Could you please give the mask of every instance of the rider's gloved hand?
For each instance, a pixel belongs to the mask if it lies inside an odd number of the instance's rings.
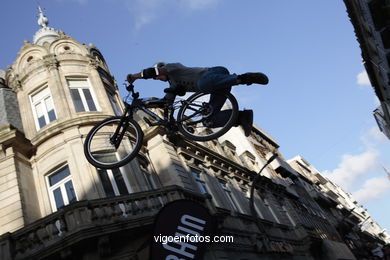
[[[126,80],[130,83],[132,84],[136,79],[133,75],[134,74],[129,74],[128,73],[127,78]]]

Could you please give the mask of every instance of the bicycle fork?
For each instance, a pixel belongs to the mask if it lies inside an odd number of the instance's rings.
[[[128,122],[124,122],[124,123],[119,125],[117,128],[117,129],[113,135],[110,139],[110,142],[114,145],[115,149],[118,149],[119,146],[122,141],[124,135],[126,130],[129,125],[129,123]]]
[[[122,116],[118,126],[113,134],[110,138],[110,142],[113,146],[114,144],[115,149],[118,149],[119,146],[122,141],[124,135],[129,125],[128,116],[132,114],[132,111],[129,111],[129,107],[127,103],[126,105],[125,112],[123,116]]]

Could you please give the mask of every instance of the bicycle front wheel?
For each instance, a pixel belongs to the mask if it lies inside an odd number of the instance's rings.
[[[88,161],[97,168],[110,169],[123,166],[135,158],[141,148],[143,137],[143,133],[138,123],[131,119],[125,124],[120,124],[121,118],[119,117],[111,117],[103,121],[91,129],[86,138],[84,145],[84,153]],[[115,132],[121,139],[112,140]]]
[[[238,115],[238,104],[234,96],[229,93],[215,93],[211,94],[199,92],[190,96],[187,100],[183,101],[183,104],[179,111],[177,116],[178,128],[183,135],[192,140],[199,141],[208,141],[219,137],[226,133],[236,122]],[[226,100],[222,104],[221,101]],[[217,103],[221,103],[220,105],[216,105]]]

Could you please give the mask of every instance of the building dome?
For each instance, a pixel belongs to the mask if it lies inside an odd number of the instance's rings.
[[[38,7],[39,13],[38,24],[42,27],[41,29],[37,31],[33,37],[33,43],[41,46],[46,42],[51,43],[60,37],[60,35],[59,31],[53,28],[49,27],[48,26],[48,18],[44,15],[42,10],[40,6]]]
[[[33,38],[33,43],[41,46],[46,42],[51,43],[57,39],[59,38],[59,31],[53,28],[47,27],[43,27],[45,28],[42,28],[36,32]]]

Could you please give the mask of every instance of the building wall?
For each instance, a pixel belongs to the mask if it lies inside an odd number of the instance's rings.
[[[27,158],[30,151],[27,141],[22,134],[16,129],[9,125],[0,127],[0,141],[2,149],[0,153],[0,202],[0,210],[1,208],[0,218],[1,228],[0,233],[11,232],[20,229],[33,220],[41,217],[37,210],[39,202],[36,197],[34,186],[32,185],[33,179],[31,165]]]
[[[56,40],[39,45],[25,42],[14,64],[7,70],[6,79],[8,84],[17,95],[24,133],[10,125],[0,126],[0,199],[0,225],[0,256],[4,259],[26,259],[31,258],[52,259],[78,257],[86,259],[128,259],[147,255],[147,249],[139,251],[143,240],[150,234],[154,218],[163,205],[178,199],[190,199],[202,204],[218,219],[218,228],[221,235],[234,235],[234,244],[212,244],[207,250],[207,259],[259,259],[312,259],[319,256],[322,249],[330,253],[328,259],[340,258],[355,259],[344,242],[336,226],[338,222],[337,209],[331,200],[316,198],[316,182],[310,172],[300,172],[285,161],[276,142],[259,127],[255,127],[251,136],[246,139],[241,128],[233,128],[220,139],[202,143],[165,135],[161,128],[151,128],[139,121],[145,133],[144,144],[137,158],[120,169],[127,183],[130,194],[110,197],[106,194],[97,170],[84,159],[83,146],[84,139],[91,127],[104,118],[115,115],[107,92],[114,95],[120,105],[118,91],[102,55],[94,45],[86,46],[61,33]],[[53,200],[53,191],[48,179],[66,166],[70,171],[67,181],[71,180],[77,200],[57,210]],[[66,78],[88,78],[89,88],[95,97],[97,111],[77,112]],[[38,126],[31,98],[47,86],[54,105],[56,118],[42,127]],[[264,168],[254,194],[256,216],[251,215],[249,194],[254,178],[272,154],[279,154],[277,163]],[[329,184],[325,179],[317,180],[324,186]],[[125,244],[124,237],[131,241]]]
[[[381,131],[390,139],[390,50],[390,29],[388,25],[390,20],[390,15],[388,11],[388,2],[385,0],[344,0],[351,22],[354,27],[356,36],[360,46],[365,67],[372,86],[380,102],[380,107],[373,112],[375,118]]]
[[[23,132],[23,128],[20,116],[18,103],[16,98],[16,94],[10,89],[5,87],[1,87],[1,82],[0,84],[0,126],[4,125],[11,124],[19,130],[19,131]],[[2,80],[0,77],[0,81]]]
[[[13,113],[16,119],[7,116],[7,122],[24,130],[25,137],[31,141],[32,150],[22,162],[12,161],[7,162],[18,184],[13,190],[16,196],[11,203],[20,195],[21,210],[19,214],[9,215],[6,218],[12,218],[15,222],[22,218],[25,222],[19,222],[19,228],[26,224],[57,211],[53,203],[52,192],[49,188],[49,176],[63,167],[69,167],[71,179],[77,200],[85,200],[101,198],[106,196],[96,169],[85,160],[83,152],[83,140],[93,125],[107,117],[115,114],[108,97],[108,91],[117,99],[117,105],[122,106],[117,88],[104,60],[99,51],[92,45],[88,47],[61,33],[58,39],[50,43],[44,43],[43,46],[26,42],[19,53],[17,58],[12,67],[7,69],[6,82],[12,89],[0,88],[0,98],[6,98],[0,105],[7,107],[0,113],[4,119],[4,111],[15,110],[21,110],[21,119],[17,120],[18,113]],[[97,111],[76,112],[67,79],[87,79]],[[37,125],[37,116],[34,112],[33,96],[48,87],[55,112],[56,119],[47,123],[42,128]],[[132,192],[140,191],[146,185],[140,176],[139,162],[135,161],[121,169],[129,185],[128,189]],[[4,197],[12,191],[7,189],[15,180],[11,183],[3,186],[5,191]],[[11,227],[3,231],[16,230]]]

